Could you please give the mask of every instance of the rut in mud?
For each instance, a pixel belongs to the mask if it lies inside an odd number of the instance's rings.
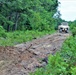
[[[36,68],[42,67],[42,66],[46,65],[47,61],[47,58],[49,54],[53,54],[61,48],[62,44],[64,41],[69,35],[70,34],[64,34],[56,33],[52,35],[47,35],[41,38],[36,39],[31,41],[32,42],[28,42],[21,44],[19,44],[13,47],[0,47],[0,75],[29,75],[30,72],[34,72]]]

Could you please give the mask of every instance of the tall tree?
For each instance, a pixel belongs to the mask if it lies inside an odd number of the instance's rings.
[[[53,15],[57,12],[58,3],[58,0],[0,0],[0,25],[4,26],[2,27],[4,28],[8,31],[15,30],[31,29],[44,30],[49,30],[49,26],[50,27],[54,26],[53,22],[56,21],[53,19]]]

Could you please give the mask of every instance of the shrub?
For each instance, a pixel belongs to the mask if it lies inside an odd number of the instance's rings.
[[[0,37],[2,37],[6,38],[6,36],[7,36],[5,31],[3,27],[1,25],[0,28]]]
[[[76,28],[75,26],[72,30],[72,32],[73,38],[76,34]]]
[[[48,64],[45,66],[46,67],[41,70],[39,69],[34,73],[31,75],[76,75],[76,36],[74,37],[71,36],[71,37],[66,40],[65,41],[62,47],[60,52],[57,53],[53,56],[54,55],[50,55],[48,59]]]

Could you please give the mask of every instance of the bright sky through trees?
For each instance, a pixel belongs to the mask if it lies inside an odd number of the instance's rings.
[[[61,14],[61,18],[65,20],[70,21],[76,20],[76,0],[59,0],[60,4],[61,3],[59,7],[59,10]]]

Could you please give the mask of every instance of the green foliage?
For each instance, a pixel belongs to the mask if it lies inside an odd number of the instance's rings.
[[[0,25],[2,25],[4,29],[8,31],[21,30],[33,30],[31,29],[36,30],[34,29],[42,31],[47,30],[52,30],[54,27],[55,23],[55,19],[53,17],[54,15],[57,11],[58,4],[58,0],[45,0],[47,1],[43,0],[0,0]]]
[[[74,65],[76,61],[76,51],[75,53],[76,49],[76,37],[70,37],[68,40],[67,39],[63,45],[61,53],[62,56],[66,58],[64,59],[67,59],[69,63],[71,66],[71,64]],[[70,61],[71,62],[69,62],[69,61]]]
[[[72,35],[75,36],[76,34],[76,28],[75,26],[72,30]]]
[[[76,66],[74,67],[72,67],[71,70],[72,75],[76,75]]]
[[[61,55],[57,53],[55,56],[50,55],[48,59],[48,64],[44,67],[46,68],[41,68],[36,71],[37,72],[30,74],[33,75],[67,75],[67,72],[69,71],[66,70],[68,66],[68,65],[65,61],[64,63],[64,59],[60,56]]]
[[[70,27],[71,31],[75,26],[76,28],[76,20],[72,22],[69,22]]]
[[[56,31],[52,30],[54,31],[42,31],[42,32],[35,30],[36,31],[30,30],[31,31],[28,30],[26,31],[20,31],[10,32],[4,33],[3,31],[1,36],[3,36],[3,34],[7,34],[6,38],[4,39],[5,38],[0,38],[0,46],[11,46],[21,43],[25,42],[30,41],[33,39],[34,39],[44,36],[42,35],[50,34]],[[3,30],[3,29],[2,28],[2,30]]]
[[[70,28],[71,31],[73,36],[75,36],[76,34],[76,20],[72,22],[69,22]]]
[[[76,35],[75,37],[71,36],[69,36],[71,37],[66,40],[65,41],[60,51],[61,52],[59,52],[54,55],[50,55],[48,59],[48,64],[43,68],[39,69],[34,73],[30,74],[33,75],[76,75]]]
[[[67,74],[66,67],[69,65],[65,63],[67,62],[64,62],[64,59],[60,56],[61,55],[57,53],[56,55],[52,56],[51,55],[48,59],[48,65],[49,69],[48,70],[50,69],[50,71],[51,69],[50,74],[47,75],[63,75]]]
[[[3,27],[1,25],[0,27],[0,37],[6,38],[6,36],[7,36],[5,31]]]

